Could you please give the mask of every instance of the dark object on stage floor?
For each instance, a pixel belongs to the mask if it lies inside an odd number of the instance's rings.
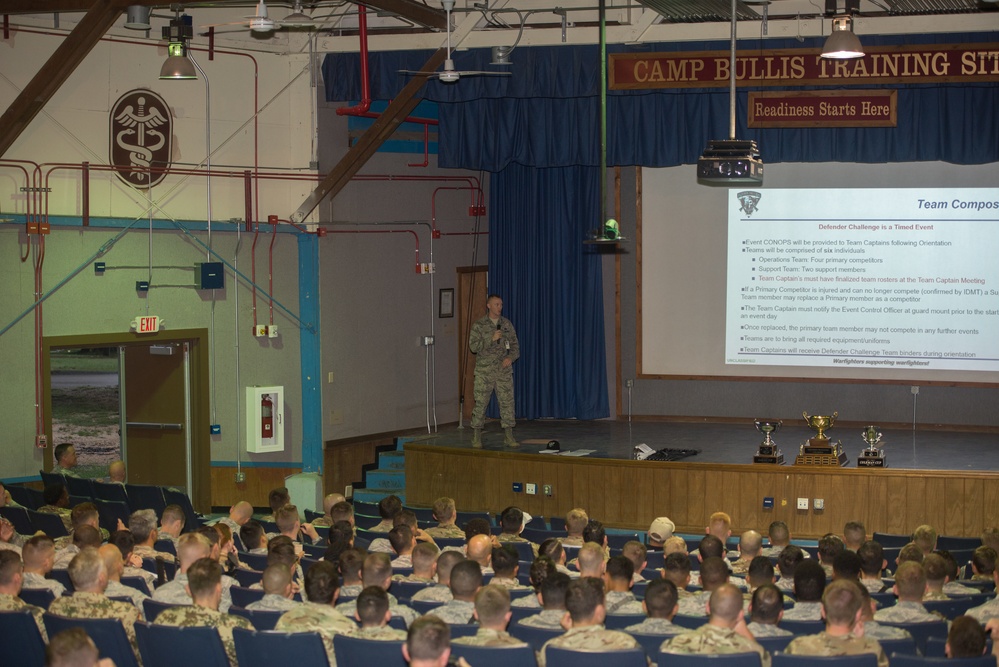
[[[560,444],[558,440],[550,440],[547,445],[546,449],[553,451],[560,451]]]
[[[858,459],[858,467],[867,468],[878,467],[882,468],[887,467],[886,461],[883,449],[879,449],[876,445],[880,442],[882,435],[877,426],[873,425],[868,425],[864,430],[862,436],[868,447],[862,451]]]
[[[753,459],[753,463],[758,463],[782,465],[784,461],[783,453],[777,448],[776,444],[770,436],[779,430],[782,425],[781,420],[771,419],[758,419],[754,422],[757,430],[765,435],[765,439],[760,445],[757,454]]]
[[[809,415],[803,411],[803,416],[808,426],[817,432],[816,436],[800,446],[799,453],[795,461],[796,465],[844,466],[847,462],[847,458],[840,442],[833,443],[825,434],[825,430],[832,428],[839,413],[835,411],[831,416],[815,415]]]
[[[644,459],[650,461],[675,461],[690,457],[699,454],[701,450],[691,449],[676,449],[664,448],[660,450]]]

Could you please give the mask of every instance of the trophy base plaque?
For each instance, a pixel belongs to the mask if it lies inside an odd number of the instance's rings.
[[[753,464],[769,464],[782,465],[784,462],[784,455],[775,448],[777,447],[761,445],[757,454],[753,458]]]
[[[863,450],[858,458],[857,465],[861,468],[871,468],[878,467],[883,468],[887,467],[886,460],[884,456],[884,452],[880,450]]]
[[[794,465],[831,466],[845,466],[848,458],[838,442],[835,446],[827,439],[813,438],[802,445]]]

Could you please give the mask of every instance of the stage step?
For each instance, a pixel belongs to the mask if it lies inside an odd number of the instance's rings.
[[[404,470],[405,466],[405,456],[403,451],[391,451],[389,452],[382,452],[378,454],[378,470],[392,469],[395,470]]]
[[[365,488],[370,489],[405,489],[405,470],[393,469],[379,468],[365,473]]]
[[[397,495],[402,501],[404,505],[406,501],[405,490],[401,488],[392,489],[392,488],[381,489],[355,488],[353,492],[353,499],[359,501],[371,503],[377,503],[389,495]]]
[[[358,501],[376,503],[389,495],[397,495],[405,505],[406,500],[405,489],[405,455],[402,449],[403,443],[414,439],[412,438],[395,438],[395,449],[378,453],[377,462],[378,468],[364,472],[364,485],[353,489],[353,498]]]

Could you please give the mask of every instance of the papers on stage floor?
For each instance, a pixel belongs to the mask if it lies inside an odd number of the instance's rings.
[[[541,454],[545,454],[566,456],[573,457],[582,457],[593,453],[597,450],[585,449],[570,451],[563,450],[563,451],[543,449],[538,452]]]

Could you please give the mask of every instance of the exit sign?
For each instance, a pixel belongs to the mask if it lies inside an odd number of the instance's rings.
[[[155,333],[159,331],[160,325],[160,318],[157,316],[140,316],[133,320],[131,325],[135,332],[140,334],[147,333]]]

